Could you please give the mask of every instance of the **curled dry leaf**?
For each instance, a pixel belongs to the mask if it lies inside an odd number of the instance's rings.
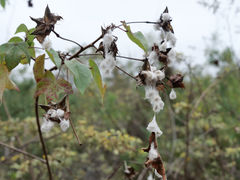
[[[180,74],[178,74],[170,76],[168,83],[169,86],[173,88],[184,88],[185,87],[183,81],[184,76]]]
[[[48,6],[47,6],[45,10],[45,13],[43,18],[34,18],[30,17],[33,21],[37,23],[36,29],[33,33],[32,31],[32,35],[36,35],[37,40],[42,44],[46,36],[48,36],[54,28],[54,24],[55,25],[57,21],[61,20],[62,18],[61,16],[57,16],[52,13],[51,12]]]

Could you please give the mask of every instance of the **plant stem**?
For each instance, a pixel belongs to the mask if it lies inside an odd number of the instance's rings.
[[[27,152],[17,148],[4,143],[0,141],[0,145],[1,145],[10,149],[14,151],[18,152],[27,156],[31,158],[36,159],[42,162],[42,163],[46,163],[46,160],[43,159],[39,157]]]
[[[81,48],[83,47],[78,43],[72,40],[65,38],[61,37],[58,33],[53,30],[51,31],[59,38],[63,40],[71,42],[76,44]]]
[[[39,117],[38,107],[38,103],[39,97],[36,97],[35,102],[35,113],[38,129],[38,131],[40,139],[42,146],[43,151],[46,161],[46,165],[48,170],[49,180],[50,180],[54,179],[52,177],[52,175],[49,163],[46,149],[42,134],[40,126]]]
[[[136,77],[133,76],[128,73],[119,67],[117,66],[115,66],[116,68],[124,73],[135,80],[137,80]]]

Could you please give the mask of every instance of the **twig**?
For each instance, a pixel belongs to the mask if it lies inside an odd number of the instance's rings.
[[[49,176],[49,180],[50,180],[54,179],[52,177],[52,175],[49,163],[46,149],[42,134],[40,127],[39,116],[38,107],[38,103],[39,97],[36,97],[35,102],[35,113],[38,129],[38,131],[40,139],[42,146],[43,152],[46,160],[46,164],[48,171]]]
[[[115,56],[119,58],[120,58],[133,60],[137,61],[144,62],[145,59],[141,59],[129,57],[123,56]]]
[[[70,57],[69,56],[69,60],[74,59],[72,58],[78,57],[79,54],[85,50],[91,47],[94,47],[94,44],[100,40],[103,36],[104,35],[100,35],[98,38],[88,45],[84,47],[81,47],[79,51],[78,51],[73,55]]]
[[[17,148],[4,143],[0,141],[0,145],[1,145],[15,151],[25,155],[33,159],[36,159],[42,162],[42,163],[46,163],[46,160],[43,159],[37,156],[22,150]]]
[[[12,117],[10,113],[4,98],[3,97],[2,101],[4,109],[9,120],[13,118]]]
[[[83,47],[78,43],[72,40],[65,38],[61,37],[58,33],[53,30],[51,31],[59,38],[63,40],[71,42],[76,44],[81,48]]]
[[[158,24],[158,22],[144,21],[135,21],[131,22],[127,22],[124,24]],[[122,24],[119,25],[115,27],[118,28],[124,25]]]
[[[137,78],[131,75],[119,67],[117,66],[115,66],[116,68],[124,73],[130,77],[137,81]]]

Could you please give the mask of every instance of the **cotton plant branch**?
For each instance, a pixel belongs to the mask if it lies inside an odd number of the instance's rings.
[[[46,160],[43,159],[35,155],[22,150],[17,148],[4,143],[0,141],[0,145],[1,145],[7,148],[22,154],[31,158],[34,159],[38,160],[43,163],[46,164]]]
[[[35,99],[35,115],[37,124],[38,130],[39,135],[42,146],[42,149],[45,157],[47,169],[48,170],[49,180],[52,180],[53,179],[51,170],[47,154],[47,152],[44,141],[42,134],[41,127],[40,128],[39,113],[38,108],[39,104],[38,106],[39,97],[37,96]]]

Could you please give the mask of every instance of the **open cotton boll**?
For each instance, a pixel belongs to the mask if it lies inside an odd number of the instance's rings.
[[[63,132],[64,131],[65,132],[69,127],[70,125],[69,120],[61,119],[59,120],[61,120],[60,125],[60,126]]]
[[[155,149],[154,144],[152,141],[151,145],[148,156],[149,160],[153,160],[157,158],[158,157],[158,153],[156,147]]]
[[[159,64],[158,61],[158,56],[156,52],[155,51],[151,51],[148,58],[150,64],[155,66]],[[152,67],[151,70],[153,70]]]
[[[169,53],[167,55],[170,62],[170,63],[176,60],[176,51],[173,49],[171,49]]]
[[[149,132],[154,132],[157,138],[158,137],[162,135],[162,132],[157,124],[155,115],[154,114],[153,120],[148,124],[147,129]]]
[[[159,70],[155,71],[154,72],[157,78],[157,80],[163,80],[165,77],[165,73],[163,71]]]
[[[145,81],[147,85],[152,85],[156,83],[157,79],[157,77],[154,72],[150,71],[142,71],[141,73],[144,75],[146,75]]]
[[[145,98],[148,99],[154,99],[154,97],[159,96],[158,90],[155,88],[151,86],[145,86]]]
[[[169,41],[172,46],[175,46],[176,44],[177,39],[176,39],[175,35],[171,32],[167,32],[167,36],[166,37],[167,41]]]
[[[57,111],[57,116],[62,118],[63,117],[65,112],[61,109],[57,109],[56,113]]]
[[[54,109],[49,109],[47,113],[51,118],[57,118],[57,111]]]
[[[54,125],[54,123],[52,121],[48,120],[44,117],[43,116],[43,121],[44,121],[42,125],[41,126],[41,131],[46,133],[50,131]]]
[[[171,100],[172,100],[176,99],[177,95],[176,97],[176,91],[175,93],[174,89],[172,89],[169,96]]]
[[[104,47],[108,49],[110,47],[113,40],[112,31],[111,30],[107,30],[109,31],[104,35],[103,39],[103,43]]]
[[[167,22],[171,20],[172,19],[170,15],[168,14],[170,13],[163,13],[161,17],[161,19],[165,22]]]
[[[160,44],[159,50],[165,52],[167,48],[167,44],[165,40],[161,45]]]

